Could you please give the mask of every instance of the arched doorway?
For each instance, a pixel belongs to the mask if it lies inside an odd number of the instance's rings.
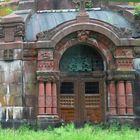
[[[88,45],[84,44],[78,44],[76,45],[71,47],[66,50],[61,58],[59,66],[61,74],[60,74],[59,95],[59,112],[61,119],[62,119],[67,122],[74,122],[78,123],[91,122],[96,123],[104,121],[105,103],[104,98],[105,100],[105,96],[104,91],[105,93],[104,80],[105,75],[104,72],[105,67],[104,65],[104,61],[102,57],[99,52],[92,47]]]

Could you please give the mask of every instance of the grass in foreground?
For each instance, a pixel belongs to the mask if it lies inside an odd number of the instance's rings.
[[[0,140],[140,140],[140,130],[138,129],[131,128],[130,126],[117,126],[105,127],[97,125],[94,126],[86,125],[82,128],[78,129],[75,128],[73,124],[70,124],[66,126],[62,126],[58,128],[53,129],[49,129],[44,131],[39,130],[37,131],[24,127],[21,128],[17,130],[9,129],[0,129]]]

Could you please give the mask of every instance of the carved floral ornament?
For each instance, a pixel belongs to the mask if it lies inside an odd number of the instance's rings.
[[[84,30],[76,32],[79,34],[77,36],[79,41],[86,41],[89,37],[89,33],[91,32]]]
[[[60,76],[59,72],[54,71],[56,72],[39,72],[38,70],[37,75],[37,80],[39,81],[43,81],[56,82],[58,79],[59,81],[59,74]]]

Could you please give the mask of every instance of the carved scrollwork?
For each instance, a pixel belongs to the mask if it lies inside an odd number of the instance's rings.
[[[15,32],[15,36],[24,36],[24,29],[25,31],[24,26],[23,24],[20,24],[16,27]]]
[[[37,34],[36,37],[38,40],[41,40],[45,38],[46,36],[44,32],[41,32]]]
[[[59,81],[59,72],[37,72],[37,78],[39,81],[43,81],[56,82],[58,79]]]
[[[120,28],[118,28],[114,27],[113,29],[115,30],[113,31],[117,33],[119,37],[123,38],[127,38],[132,37],[132,30],[129,29],[124,27]]]

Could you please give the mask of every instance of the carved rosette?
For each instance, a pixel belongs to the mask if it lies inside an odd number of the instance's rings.
[[[25,31],[24,24],[20,23],[22,24],[18,24],[15,29],[15,35],[16,37],[20,37],[24,36]]]

